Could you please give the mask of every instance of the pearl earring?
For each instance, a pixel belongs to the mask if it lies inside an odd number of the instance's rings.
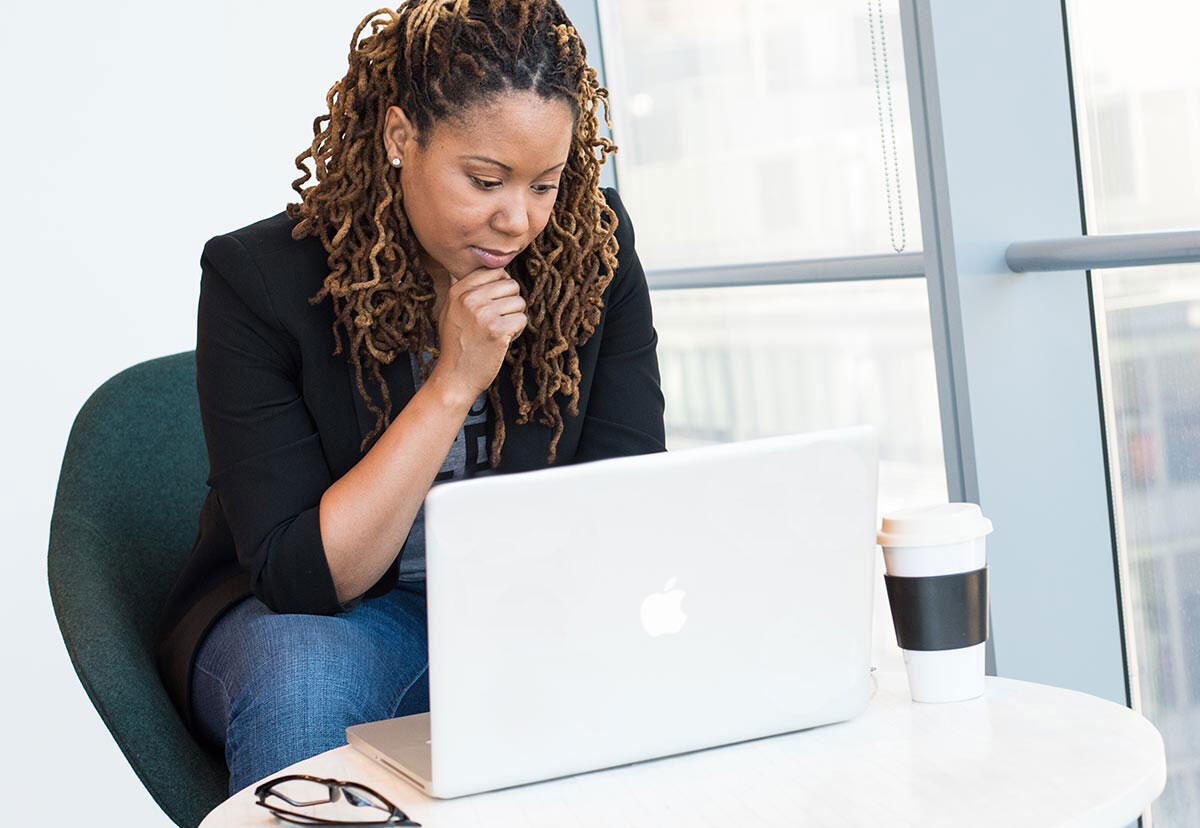
[[[401,162],[401,160],[399,157],[395,157],[391,159],[391,163],[395,166],[400,166]]]

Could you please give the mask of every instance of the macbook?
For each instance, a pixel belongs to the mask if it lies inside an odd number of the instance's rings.
[[[432,797],[451,798],[844,721],[864,711],[869,699],[879,443],[873,426],[856,427],[751,440],[443,483],[431,489],[425,501],[430,712],[347,727],[348,742]]]

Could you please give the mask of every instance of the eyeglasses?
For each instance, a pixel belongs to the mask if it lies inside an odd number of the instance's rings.
[[[358,783],[299,774],[290,774],[268,780],[255,789],[256,804],[269,810],[280,819],[303,825],[384,825],[421,826],[417,822],[410,820],[404,812],[376,791]],[[352,808],[322,807],[334,806],[341,801]],[[353,809],[365,809],[355,813]]]

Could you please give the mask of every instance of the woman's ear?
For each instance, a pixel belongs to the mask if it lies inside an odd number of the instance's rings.
[[[400,166],[403,162],[406,148],[416,137],[416,130],[402,108],[396,105],[392,105],[386,111],[383,135],[384,148],[388,162],[394,166]],[[396,158],[400,159],[400,164],[395,163]]]

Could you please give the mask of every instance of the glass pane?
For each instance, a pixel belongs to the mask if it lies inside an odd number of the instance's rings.
[[[1162,732],[1168,755],[1168,780],[1163,795],[1151,806],[1155,828],[1200,825],[1200,642],[1194,631],[1200,628],[1200,481],[1200,264],[1094,272],[1101,337],[1109,459],[1114,481],[1126,607],[1126,637],[1136,676],[1139,708]]]
[[[897,1],[882,1],[883,22],[870,26],[866,9],[877,5],[847,0],[603,0],[600,4],[607,87],[611,90],[614,139],[621,149],[614,157],[623,199],[638,219],[638,253],[648,269],[807,258],[919,250],[921,237]]]
[[[1200,264],[1098,270],[1092,272],[1109,456],[1114,488],[1127,642],[1135,688],[1135,704],[1161,731],[1167,748],[1168,776],[1165,792],[1151,807],[1154,828],[1200,825],[1200,641],[1194,633],[1200,623],[1200,441]],[[1200,228],[1200,65],[1196,60],[1194,37],[1200,22],[1200,5],[1169,0],[1148,0],[1132,15],[1127,4],[1106,0],[1071,1],[1068,10],[1088,229],[1094,235]]]
[[[936,379],[924,278],[880,281],[655,291],[651,293],[666,411],[667,449],[678,450],[700,445],[863,424],[875,425],[880,435],[880,514],[893,509],[947,501]],[[877,583],[874,616],[874,664],[881,669],[904,671],[882,581],[882,555],[877,548]]]

